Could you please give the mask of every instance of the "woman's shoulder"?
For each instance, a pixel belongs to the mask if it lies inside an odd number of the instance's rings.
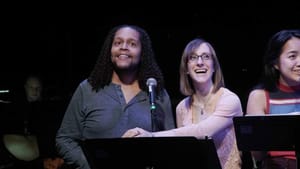
[[[229,89],[224,87],[221,87],[218,92],[221,92],[222,94],[222,96],[231,96],[238,97],[238,95],[236,93]]]
[[[238,94],[237,94],[231,90],[227,88],[223,87],[221,88],[220,88],[218,92],[219,92],[221,97],[220,97],[222,100],[226,100],[230,102],[235,102],[233,101],[240,102],[240,98],[239,98]]]
[[[181,104],[186,104],[190,102],[191,96],[186,96],[188,97],[184,97],[181,101],[179,101],[178,105]]]
[[[176,115],[183,115],[187,113],[189,109],[190,101],[190,96],[188,96],[184,98],[177,104],[176,109]]]
[[[179,102],[176,107],[177,108],[181,108],[185,107],[185,108],[189,106],[190,100],[190,96],[188,96],[184,98],[180,101]]]
[[[241,102],[239,96],[234,92],[227,88],[223,88],[220,88],[221,95],[217,102],[218,111],[217,111],[219,115],[231,117],[231,116],[242,115],[242,113],[243,115]]]
[[[266,91],[263,89],[253,89],[249,94],[249,98],[255,98],[260,97],[258,98],[265,97]]]

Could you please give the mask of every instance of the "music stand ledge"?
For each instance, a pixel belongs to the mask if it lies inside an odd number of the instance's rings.
[[[90,139],[82,142],[82,148],[92,169],[112,168],[117,167],[140,169],[161,169],[170,168],[177,169],[187,168],[191,169],[195,168],[208,169],[221,169],[221,167],[213,140],[208,138],[206,139],[197,139],[193,137],[154,137],[150,138],[118,138],[96,139]]]
[[[295,151],[297,160],[297,166],[300,166],[299,163],[300,160],[299,155],[299,145],[300,141],[299,137],[300,127],[300,115],[258,115],[254,116],[246,116],[234,117],[233,120],[236,135],[238,150],[247,151]]]

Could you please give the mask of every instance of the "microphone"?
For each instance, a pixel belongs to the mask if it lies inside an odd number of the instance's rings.
[[[155,100],[155,87],[157,86],[157,82],[156,79],[152,78],[148,78],[146,83],[148,87],[149,94],[150,104],[150,109],[152,110],[156,109]]]

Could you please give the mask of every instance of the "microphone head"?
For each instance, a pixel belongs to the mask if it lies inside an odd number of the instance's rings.
[[[156,86],[157,84],[157,82],[155,78],[148,78],[146,83],[148,87],[149,86]]]

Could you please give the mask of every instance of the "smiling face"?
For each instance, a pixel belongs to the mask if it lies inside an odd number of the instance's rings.
[[[300,39],[298,38],[294,38],[294,37],[287,41],[285,45],[283,46],[282,51],[276,64],[274,65],[276,69],[280,71],[280,82],[284,84],[289,86],[293,86],[300,85]]]
[[[212,83],[212,77],[215,70],[214,71],[214,67],[212,55],[209,47],[206,43],[202,43],[199,47],[195,49],[193,53],[188,57],[188,61],[187,65],[188,71],[189,76],[190,76],[194,83],[200,84],[207,83]]]
[[[123,27],[117,31],[114,37],[113,42],[111,49],[111,56],[112,62],[114,65],[116,69],[123,70],[130,70],[135,69],[137,68],[140,61],[141,50],[140,33],[135,30],[129,27]]]

